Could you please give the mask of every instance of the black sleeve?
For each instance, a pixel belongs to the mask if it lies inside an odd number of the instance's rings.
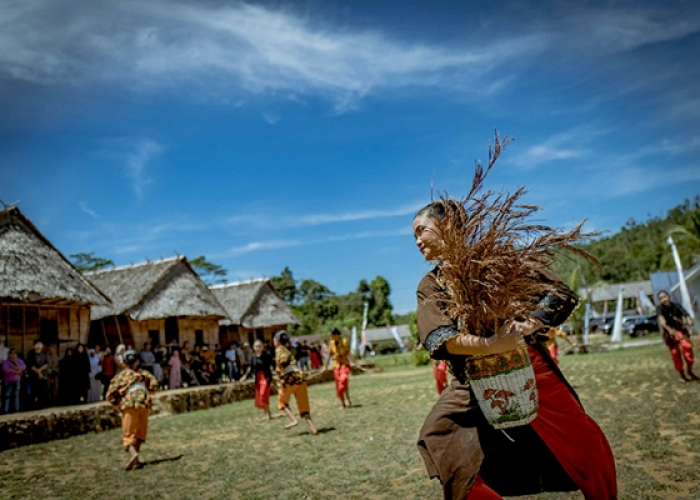
[[[532,314],[533,317],[539,320],[546,326],[551,327],[555,327],[564,323],[574,311],[579,303],[579,298],[575,292],[569,288],[566,284],[551,273],[543,273],[543,278],[552,284],[552,291],[541,298]]]

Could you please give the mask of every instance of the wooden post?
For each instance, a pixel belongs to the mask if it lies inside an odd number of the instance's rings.
[[[22,343],[21,341],[22,349],[22,355],[25,355],[25,341],[26,327],[25,323],[26,323],[25,315],[26,313],[24,304],[22,304]]]
[[[109,346],[109,342],[108,338],[106,334],[105,326],[104,325],[103,318],[99,320],[101,327],[101,328],[105,342],[105,346]]]
[[[124,343],[120,326],[116,315],[113,315],[117,328],[120,340],[120,344],[124,344]]]

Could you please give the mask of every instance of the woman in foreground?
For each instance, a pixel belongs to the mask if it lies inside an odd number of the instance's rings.
[[[444,250],[441,228],[448,211],[461,209],[457,203],[441,200],[425,206],[416,216],[412,225],[417,247],[427,261],[435,261],[438,265],[426,274],[417,288],[417,323],[421,342],[433,360],[446,361],[454,377],[427,417],[419,436],[418,446],[431,478],[439,478],[446,499],[500,499],[504,496],[536,494],[543,491],[581,491],[587,500],[608,500],[617,498],[614,458],[606,438],[598,426],[584,411],[575,393],[534,333],[563,322],[561,311],[550,313],[540,309],[529,318],[507,321],[489,338],[460,330],[448,314],[441,268],[441,254]],[[530,423],[502,431],[497,430],[488,423],[478,405],[466,374],[466,361],[471,356],[504,353],[515,349],[522,336],[528,336],[528,351],[535,375],[535,382],[539,396],[539,409],[536,417]],[[564,289],[564,284],[543,272],[551,282],[552,288]]]

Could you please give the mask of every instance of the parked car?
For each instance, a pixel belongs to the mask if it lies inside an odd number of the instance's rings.
[[[658,319],[657,315],[650,315],[646,316],[640,316],[629,322],[625,326],[625,330],[630,336],[635,337],[647,334],[647,333],[659,331]]]
[[[604,318],[596,330],[607,335],[611,335],[613,330],[615,317],[613,316],[609,316]]]
[[[592,333],[596,332],[596,331],[600,330],[601,326],[607,322],[605,321],[609,321],[614,320],[614,316],[608,316],[604,317],[592,318],[589,325],[590,331]]]

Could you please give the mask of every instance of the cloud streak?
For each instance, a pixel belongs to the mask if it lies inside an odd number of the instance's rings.
[[[380,231],[365,231],[352,234],[319,238],[314,238],[302,240],[298,239],[278,240],[261,241],[251,242],[244,245],[232,247],[224,253],[212,256],[215,258],[234,257],[262,250],[272,250],[295,247],[313,245],[318,245],[331,243],[364,239],[381,238],[401,236],[406,236],[411,234],[411,228],[407,227],[398,230]]]
[[[376,90],[411,87],[458,88],[465,92],[481,94],[485,76],[496,67],[515,58],[538,51],[541,41],[538,35],[520,36],[516,44],[486,43],[482,40],[473,46],[443,47],[422,43],[407,43],[392,39],[377,31],[347,29],[284,10],[243,3],[227,6],[190,2],[107,0],[94,5],[75,1],[69,6],[46,0],[13,2],[0,13],[0,73],[11,79],[42,84],[71,84],[108,83],[146,91],[183,86],[200,88],[211,96],[227,96],[238,90],[251,94],[284,92],[296,95],[320,94],[331,100],[339,111],[352,108],[359,99]]]
[[[89,208],[88,203],[83,201],[78,203],[80,210],[93,218],[98,219],[100,218],[98,214],[96,212]]]
[[[303,214],[291,216],[269,216],[262,214],[244,214],[232,216],[227,220],[231,224],[244,224],[263,229],[274,229],[298,226],[312,226],[337,223],[358,221],[412,215],[425,205],[424,201],[400,206],[396,208],[378,209],[350,211],[332,214],[321,214],[317,213],[311,214]]]

